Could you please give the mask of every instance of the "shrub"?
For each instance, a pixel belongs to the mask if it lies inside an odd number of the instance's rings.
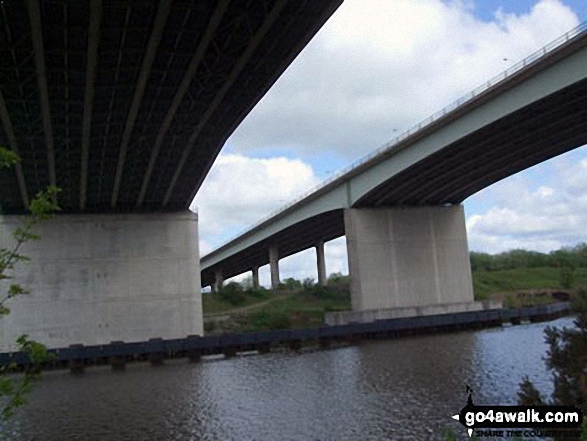
[[[560,274],[559,274],[561,286],[564,288],[569,289],[574,285],[574,267],[567,265],[560,267]]]
[[[315,285],[315,280],[312,278],[307,278],[303,280],[302,285],[303,289],[308,290],[314,287]]]
[[[262,287],[261,287],[257,289],[250,288],[245,291],[245,295],[258,299],[266,299],[270,297],[270,292],[266,289]]]
[[[547,368],[553,373],[554,389],[550,399],[545,399],[526,376],[523,380],[518,393],[518,401],[520,405],[538,404],[561,405],[577,405],[583,412],[587,411],[587,381],[586,377],[587,369],[587,322],[587,288],[581,288],[573,299],[573,308],[577,315],[574,322],[575,328],[560,328],[549,327],[545,329],[545,339],[549,347],[545,360]],[[587,422],[583,427],[583,439],[587,439]]]
[[[289,329],[292,327],[292,320],[286,313],[280,312],[275,312],[271,313],[263,310],[250,314],[248,317],[250,331]]]
[[[246,300],[246,296],[241,285],[235,282],[230,282],[223,287],[218,293],[221,299],[229,303],[234,306],[242,305]]]
[[[213,321],[205,321],[204,324],[204,329],[205,333],[211,333],[215,331],[217,327],[217,326],[216,322],[212,320]]]

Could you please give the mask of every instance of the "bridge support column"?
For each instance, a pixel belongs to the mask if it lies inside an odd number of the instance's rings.
[[[260,267],[256,266],[252,268],[252,283],[253,289],[258,289],[259,287],[259,268]]]
[[[327,286],[327,281],[325,261],[324,246],[324,241],[320,241],[315,245],[316,249],[317,265],[318,281],[319,285],[323,286]]]
[[[345,227],[348,250],[349,270],[351,281],[352,312],[348,312],[344,320],[327,319],[327,323],[332,324],[353,321],[358,322],[397,317],[435,314],[482,308],[486,305],[474,304],[471,272],[463,206],[438,207],[375,209],[349,209],[345,211]]]
[[[223,279],[223,275],[222,270],[219,269],[215,271],[215,281],[212,287],[213,291],[213,292],[217,292],[221,290],[222,289],[224,280]]]
[[[271,284],[272,290],[277,290],[279,286],[280,282],[279,269],[279,256],[278,249],[275,245],[269,248],[270,274],[271,272]]]
[[[25,244],[20,252],[32,260],[16,267],[15,280],[31,291],[29,295],[16,298],[8,302],[12,313],[0,320],[0,352],[15,350],[14,342],[19,335],[26,334],[51,348],[66,347],[72,344],[104,344],[113,341],[146,341],[152,338],[181,338],[193,334],[203,334],[199,262],[197,215],[190,212],[169,214],[61,215],[37,225],[34,232],[40,235],[40,240]],[[12,231],[23,222],[24,218],[19,216],[1,216],[0,221],[0,248],[13,247]]]

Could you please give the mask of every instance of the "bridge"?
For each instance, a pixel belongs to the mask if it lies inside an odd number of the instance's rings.
[[[316,247],[318,283],[326,284],[324,242],[346,234],[353,312],[336,316],[336,323],[392,317],[403,309],[405,314],[419,314],[427,307],[432,313],[474,307],[464,214],[461,204],[467,197],[500,180],[534,165],[587,143],[587,24],[584,23],[521,62],[334,177],[312,193],[305,195],[201,259],[202,286],[221,287],[223,280],[252,270],[254,284],[258,284],[258,267],[270,264],[272,288],[279,285],[279,259],[312,247]]]
[[[0,323],[0,350],[5,350],[16,335],[26,333],[54,347],[77,343],[98,344],[116,340],[139,341],[154,337],[175,338],[202,333],[197,217],[187,210],[226,139],[342,2],[338,0],[86,0],[70,2],[55,0],[6,0],[0,3],[0,143],[19,155],[22,161],[12,170],[0,171],[0,247],[11,247],[10,231],[19,223],[34,195],[51,184],[60,188],[59,203],[63,213],[38,228],[43,241],[24,250],[33,262],[16,274],[35,295],[14,303],[12,314]]]

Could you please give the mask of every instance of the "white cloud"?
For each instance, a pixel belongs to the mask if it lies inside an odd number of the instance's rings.
[[[540,0],[527,14],[517,15],[498,11],[493,22],[481,21],[474,16],[470,1],[415,0],[347,0],[229,139],[228,144],[237,154],[220,154],[195,200],[199,210],[202,255],[221,244],[238,230],[246,227],[316,184],[318,180],[308,163],[314,154],[329,151],[344,157],[346,161],[368,153],[416,123],[578,24],[577,14],[558,0]],[[535,190],[529,190],[531,182],[519,175],[499,183],[484,192],[491,195],[495,206],[468,218],[470,249],[494,252],[520,247],[545,251],[586,239],[579,226],[587,224],[587,159],[574,164],[573,174],[561,160],[552,167],[556,176]],[[315,260],[310,251],[281,261],[282,278],[316,277]],[[343,237],[326,246],[327,272],[347,272],[346,246]],[[250,152],[291,150],[300,160],[283,158],[253,159]],[[261,282],[267,284],[269,274],[261,270]]]
[[[470,249],[494,253],[516,248],[522,248],[546,252],[565,246],[572,246],[580,242],[587,242],[587,174],[587,161],[574,162],[564,156],[552,160],[549,167],[553,170],[550,176],[543,176],[549,182],[533,191],[529,190],[529,181],[522,175],[518,175],[494,185],[473,197],[479,198],[488,197],[495,201],[495,205],[484,213],[468,216],[467,225]]]
[[[272,211],[278,208],[319,183],[311,167],[301,161],[280,157],[268,159],[257,159],[235,154],[220,154],[192,205],[198,208],[199,218],[200,248],[203,255],[220,245],[227,236],[247,227]]]
[[[198,209],[199,217],[200,251],[202,256],[220,245],[231,235],[237,231],[248,227],[273,210],[277,209],[297,196],[318,184],[319,182],[311,167],[300,160],[294,160],[281,157],[268,159],[257,159],[234,154],[224,154],[219,156],[192,205]],[[281,279],[292,277],[297,279],[312,278],[317,279],[315,254],[313,249],[280,260]],[[344,237],[325,243],[325,251],[327,274],[338,272],[348,273],[346,255],[346,243]],[[260,270],[260,283],[266,286],[270,286],[270,276],[267,267]],[[239,281],[250,275],[243,274],[233,279]]]
[[[541,0],[528,14],[518,15],[498,12],[494,22],[483,22],[476,18],[467,2],[431,0],[347,0],[231,137],[229,144],[242,153],[254,150],[288,148],[302,156],[331,149],[350,159],[367,153],[434,112],[578,24],[578,19],[571,9],[556,0]]]

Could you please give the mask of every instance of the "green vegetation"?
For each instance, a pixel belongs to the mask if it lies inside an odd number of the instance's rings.
[[[554,251],[548,254],[523,250],[514,250],[494,255],[474,252],[470,253],[474,290],[476,300],[486,300],[491,299],[503,301],[505,307],[517,307],[535,304],[552,302],[551,291],[570,291],[587,284],[587,244],[582,243],[574,247]]]
[[[39,238],[31,232],[36,224],[47,219],[59,208],[56,202],[56,196],[60,189],[50,187],[39,194],[29,203],[30,218],[20,227],[13,232],[15,243],[11,249],[0,249],[0,317],[9,314],[10,310],[7,304],[16,297],[27,294],[29,292],[13,279],[14,266],[29,259],[18,252],[23,244]],[[32,365],[20,376],[9,375],[16,370],[15,364],[0,365],[0,436],[4,435],[4,430],[6,423],[12,416],[18,407],[24,405],[26,394],[30,391],[33,382],[38,376],[40,371],[39,366],[49,358],[46,348],[41,344],[29,339],[27,335],[22,335],[17,340],[17,348],[28,355]],[[6,148],[0,146],[0,168],[9,168],[19,161],[19,157]]]
[[[570,268],[571,271],[577,268],[587,268],[587,243],[582,243],[572,247],[553,251],[548,254],[518,249],[494,255],[484,253],[470,252],[471,267],[474,272],[480,270],[491,271],[524,268],[539,268],[544,267],[559,268]]]
[[[330,276],[327,287],[318,286],[313,279],[297,280],[290,278],[283,280],[276,293],[263,288],[253,289],[250,277],[242,283],[228,282],[219,293],[203,295],[203,305],[206,322],[205,329],[207,333],[240,332],[319,326],[324,323],[324,313],[331,311],[350,310],[351,304],[348,277],[337,273]],[[501,300],[505,307],[514,308],[557,301],[552,294],[557,292],[570,293],[582,285],[587,285],[587,244],[581,244],[571,248],[567,248],[546,254],[522,250],[515,250],[495,255],[474,252],[470,253],[473,276],[475,300]]]
[[[563,290],[576,288],[587,283],[587,268],[578,268],[573,271],[574,279],[573,284],[570,286],[561,283],[560,273],[560,269],[549,267],[534,267],[532,268],[520,268],[488,271],[484,270],[478,270],[473,272],[473,281],[475,296],[476,300],[485,300],[490,298],[497,294],[513,293],[523,290]]]
[[[203,308],[206,314],[216,314],[234,310],[236,308],[240,308],[259,303],[272,297],[272,293],[264,288],[254,289],[248,287],[246,283],[242,284],[234,282],[230,282],[223,287],[218,293],[212,294],[207,294],[203,295]]]
[[[545,399],[526,376],[522,381],[518,395],[518,402],[523,405],[576,405],[582,409],[583,414],[587,414],[587,288],[581,288],[573,300],[574,309],[577,315],[574,321],[575,327],[570,329],[549,327],[545,330],[545,339],[550,347],[545,358],[546,366],[553,373],[554,390],[550,399]],[[582,440],[587,441],[587,419],[583,425]]]
[[[230,282],[219,293],[203,295],[204,312],[206,320],[205,330],[209,333],[236,332],[246,332],[319,326],[323,325],[325,312],[350,309],[349,277],[338,274],[332,274],[329,279],[328,287],[323,287],[314,283],[313,279],[307,279],[302,282],[291,279],[284,280],[277,293],[273,293],[264,289],[256,290],[246,288],[247,282],[240,290]],[[226,299],[239,299],[239,306],[235,307]],[[217,320],[219,315],[225,315]]]

